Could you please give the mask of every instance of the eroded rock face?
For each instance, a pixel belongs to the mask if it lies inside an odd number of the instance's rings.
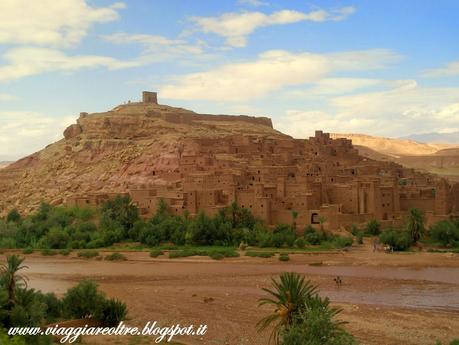
[[[63,134],[65,139],[69,139],[74,138],[82,133],[82,129],[80,125],[78,124],[73,124],[71,125],[65,129]]]
[[[0,215],[6,214],[11,208],[16,207],[22,212],[29,212],[36,208],[42,200],[56,204],[65,203],[68,198],[76,194],[105,191],[116,192],[125,192],[132,185],[155,183],[162,183],[161,179],[154,176],[155,171],[163,170],[174,171],[178,166],[178,153],[191,155],[195,153],[194,139],[226,137],[235,134],[259,136],[273,136],[288,137],[272,129],[270,119],[245,116],[225,116],[201,115],[185,109],[154,104],[134,103],[119,106],[108,112],[91,114],[82,113],[75,123],[65,129],[63,139],[46,147],[42,150],[22,159],[0,171]]]

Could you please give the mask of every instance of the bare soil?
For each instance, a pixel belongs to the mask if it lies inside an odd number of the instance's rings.
[[[129,311],[128,324],[142,326],[148,321],[157,321],[163,325],[182,324],[208,324],[208,333],[202,338],[179,337],[174,340],[190,345],[198,344],[261,345],[268,344],[269,333],[258,334],[255,327],[258,320],[271,311],[268,307],[259,308],[256,301],[265,295],[261,288],[270,286],[271,279],[286,271],[300,272],[319,286],[321,294],[329,296],[334,304],[344,309],[339,318],[349,323],[345,327],[364,344],[379,345],[433,345],[437,339],[445,343],[455,337],[459,338],[459,254],[426,253],[390,254],[372,252],[369,245],[354,248],[347,252],[295,254],[290,256],[290,262],[280,262],[277,257],[267,259],[243,257],[226,259],[219,261],[198,257],[179,259],[169,259],[164,256],[154,259],[149,257],[147,252],[124,252],[129,261],[113,262],[77,258],[74,254],[68,257],[57,256],[45,257],[38,254],[28,255],[26,260],[31,287],[60,294],[80,280],[87,278],[95,280],[107,295],[116,297],[127,303]],[[86,337],[82,341],[87,344],[154,344],[154,339],[143,337]],[[337,287],[333,278],[338,275],[343,279],[343,286]]]

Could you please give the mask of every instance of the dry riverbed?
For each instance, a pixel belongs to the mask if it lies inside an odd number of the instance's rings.
[[[195,338],[188,337],[175,340],[191,345],[197,344],[264,345],[268,344],[268,334],[258,334],[255,329],[256,322],[271,310],[257,307],[257,300],[265,294],[260,288],[269,286],[271,278],[285,271],[300,272],[319,286],[321,294],[329,296],[334,304],[342,308],[341,319],[350,323],[345,326],[364,344],[379,345],[397,345],[401,344],[432,345],[438,340],[445,342],[459,336],[459,254],[419,253],[397,254],[373,253],[368,245],[345,252],[323,253],[291,254],[289,262],[280,262],[277,257],[267,259],[246,257],[230,258],[218,261],[200,257],[192,257],[181,259],[169,259],[164,256],[154,259],[149,257],[148,252],[124,252],[129,261],[112,262],[78,258],[74,255],[45,257],[38,254],[27,255],[26,263],[29,267],[26,273],[32,287],[61,294],[69,287],[86,278],[95,280],[106,294],[121,299],[128,305],[129,315],[128,324],[142,326],[148,321],[157,321],[163,325],[180,324],[207,324],[209,329],[205,337]],[[135,338],[85,337],[84,344],[153,344],[152,338]],[[338,275],[344,280],[341,287],[336,286],[332,278]]]

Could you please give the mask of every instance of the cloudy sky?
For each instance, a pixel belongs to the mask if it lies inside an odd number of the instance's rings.
[[[138,100],[141,90],[157,90],[161,103],[189,108],[198,112],[262,115],[273,117],[275,127],[296,137],[306,137],[316,129],[398,137],[427,132],[449,132],[459,130],[459,2],[455,0],[315,1],[299,0],[128,0],[121,2],[114,0],[0,0],[0,160],[13,159],[33,152],[62,137],[62,130],[76,119],[80,111],[104,111],[128,100]]]

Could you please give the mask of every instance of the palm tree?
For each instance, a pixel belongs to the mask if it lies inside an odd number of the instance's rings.
[[[413,208],[409,210],[407,218],[407,228],[410,234],[412,242],[415,243],[419,240],[425,229],[425,217],[424,213],[420,210],[416,208]]]
[[[24,259],[16,255],[11,255],[7,257],[7,262],[1,265],[0,272],[1,279],[2,279],[6,288],[8,296],[8,302],[10,305],[14,305],[16,301],[15,295],[17,287],[27,286],[27,278],[17,273],[22,269],[29,267],[22,265]]]
[[[298,216],[298,212],[294,210],[291,210],[292,222],[292,227],[295,231],[296,229],[296,220]]]
[[[282,332],[282,344],[324,344],[357,345],[354,337],[345,331],[342,326],[347,323],[336,319],[337,315],[343,310],[332,307],[328,298],[322,298],[317,295],[307,301],[307,310],[300,314],[295,320],[294,325]]]
[[[316,294],[316,287],[312,285],[310,281],[305,281],[304,278],[297,273],[291,272],[287,272],[280,275],[280,281],[272,279],[272,289],[264,288],[262,289],[271,295],[269,298],[263,298],[259,299],[259,306],[266,305],[271,305],[276,308],[273,314],[266,316],[257,323],[257,327],[259,332],[264,330],[273,323],[275,323],[270,339],[274,339],[275,343],[279,345],[279,336],[281,331],[291,326],[295,318],[301,314],[307,309],[308,301],[312,299]]]

